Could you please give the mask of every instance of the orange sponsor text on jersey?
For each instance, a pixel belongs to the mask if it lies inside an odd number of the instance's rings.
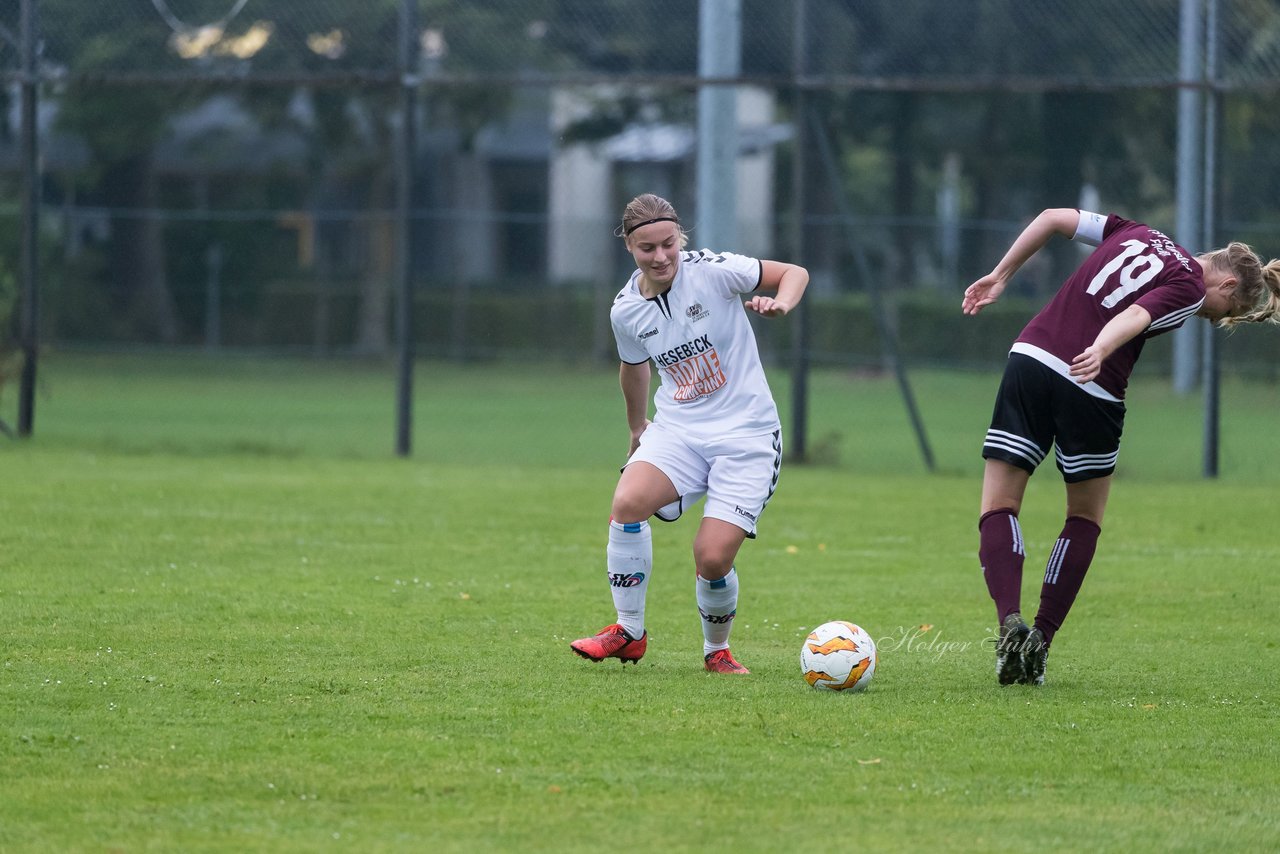
[[[678,384],[672,398],[678,403],[686,403],[716,391],[727,383],[727,378],[721,368],[717,352],[714,348],[670,365],[663,370]]]

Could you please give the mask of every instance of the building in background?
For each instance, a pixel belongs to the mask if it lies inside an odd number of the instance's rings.
[[[626,202],[642,192],[654,192],[672,201],[688,225],[693,223],[696,215],[694,184],[696,133],[694,124],[640,119],[608,138],[591,142],[556,143],[551,154],[547,275],[552,282],[595,279],[605,270],[627,269],[631,263],[612,231]],[[739,246],[713,247],[767,258],[773,254],[774,227],[775,145],[791,137],[789,126],[776,123],[774,93],[754,87],[738,87],[739,140],[737,169]],[[563,129],[591,109],[592,102],[576,92],[560,89],[552,95],[551,123],[557,141],[563,138]],[[701,247],[695,230],[690,236],[692,246]]]
[[[630,264],[612,231],[627,200],[642,192],[653,192],[670,199],[690,225],[695,215],[694,180],[696,140],[695,125],[642,115],[610,135],[592,139],[573,139],[565,130],[588,117],[609,92],[557,89],[546,95],[520,94],[503,120],[487,124],[476,136],[472,150],[428,153],[424,168],[449,184],[430,204],[452,208],[453,238],[439,248],[450,257],[433,259],[433,269],[443,260],[455,274],[475,283],[538,279],[554,284],[599,280]],[[737,91],[740,134],[738,162],[738,247],[717,247],[765,257],[772,253],[774,234],[775,145],[791,137],[789,125],[775,123],[775,95],[764,89],[743,86]],[[692,243],[699,246],[696,232],[691,234]]]

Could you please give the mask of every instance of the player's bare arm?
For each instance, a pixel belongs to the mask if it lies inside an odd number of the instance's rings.
[[[1099,333],[1092,345],[1076,356],[1070,368],[1070,374],[1079,383],[1084,384],[1096,379],[1106,358],[1112,354],[1115,350],[1145,331],[1151,323],[1151,317],[1147,310],[1140,305],[1135,304],[1110,320]]]
[[[641,435],[649,424],[647,416],[651,381],[651,369],[649,361],[633,365],[623,361],[620,365],[619,380],[624,400],[630,437],[629,457],[638,447]]]
[[[761,280],[757,290],[771,290],[777,293],[773,296],[758,293],[745,302],[746,309],[767,317],[774,317],[786,315],[798,304],[808,284],[809,276],[807,269],[798,265],[770,260],[761,260]]]
[[[967,315],[977,315],[983,307],[996,302],[1013,275],[1055,235],[1071,238],[1075,235],[1080,219],[1079,211],[1073,208],[1045,209],[1022,231],[1001,260],[991,272],[977,280],[966,289],[962,302],[962,312]]]

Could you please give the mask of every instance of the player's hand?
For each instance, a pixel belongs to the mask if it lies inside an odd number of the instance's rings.
[[[962,312],[967,315],[977,315],[982,308],[997,301],[1006,286],[1007,282],[990,272],[973,283],[965,290],[962,302]]]
[[[746,301],[745,306],[748,310],[753,311],[765,317],[773,317],[784,316],[791,310],[791,306],[772,297],[761,295],[757,295]]]
[[[643,425],[638,431],[633,431],[631,438],[629,450],[627,454],[628,458],[635,453],[640,444],[640,439],[644,431],[652,422],[646,419]]]
[[[1100,372],[1105,356],[1096,345],[1092,345],[1083,352],[1075,357],[1070,368],[1070,374],[1077,383],[1085,384],[1096,379]]]

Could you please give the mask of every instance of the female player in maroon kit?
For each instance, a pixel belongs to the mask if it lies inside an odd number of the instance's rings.
[[[1194,315],[1224,327],[1243,322],[1280,322],[1280,259],[1263,265],[1248,245],[1238,243],[1195,257],[1153,228],[1124,218],[1068,209],[1046,209],[1025,228],[996,267],[966,289],[961,308],[970,316],[997,300],[1016,271],[1056,234],[1098,246],[1024,329],[1012,347],[983,447],[985,466],[981,504],[979,557],[1000,625],[995,666],[999,683],[1043,683],[1048,649],[1074,601],[1094,555],[1117,458],[1125,411],[1123,400],[1128,379],[1146,339],[1175,328]],[[1019,611],[1024,551],[1018,517],[1028,479],[1052,448],[1066,485],[1066,522],[1047,563],[1034,625],[1027,627]]]

